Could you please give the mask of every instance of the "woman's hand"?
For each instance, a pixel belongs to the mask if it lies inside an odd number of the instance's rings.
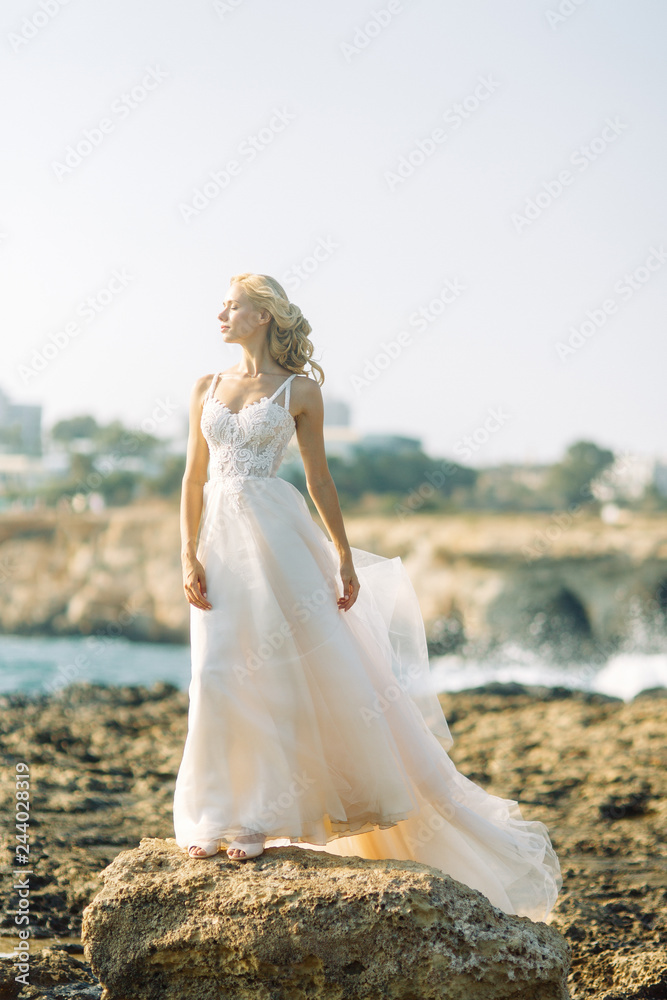
[[[343,586],[343,596],[337,599],[338,609],[347,611],[355,602],[357,598],[360,586],[359,581],[353,566],[352,559],[348,558],[341,561],[340,568],[340,575]]]
[[[213,608],[206,596],[206,581],[204,568],[200,562],[193,556],[183,561],[183,575],[185,594],[190,604],[201,609],[207,610]]]

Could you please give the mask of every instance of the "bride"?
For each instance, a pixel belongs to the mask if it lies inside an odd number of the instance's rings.
[[[559,863],[544,823],[524,820],[517,802],[492,795],[459,773],[447,753],[454,742],[430,680],[424,627],[414,589],[399,557],[390,559],[350,546],[326,458],[323,437],[322,369],[312,358],[311,326],[275,278],[245,272],[232,278],[219,316],[224,342],[241,346],[241,360],[228,370],[199,378],[191,395],[189,439],[181,502],[182,565],[185,594],[191,606],[191,670],[187,735],[173,799],[176,842],[194,858],[209,857],[225,845],[230,859],[243,860],[259,856],[266,846],[296,845],[342,855],[420,861],[482,892],[504,912],[545,919],[563,886]],[[300,491],[276,473],[295,430],[310,494],[330,537],[316,524]]]

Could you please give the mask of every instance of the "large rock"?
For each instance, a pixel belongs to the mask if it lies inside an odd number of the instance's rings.
[[[346,858],[294,846],[268,849],[260,858],[239,863],[229,860],[223,851],[213,858],[190,859],[174,840],[144,839],[138,848],[120,853],[102,874],[105,885],[83,912],[83,940],[86,957],[105,988],[101,1000],[283,1000],[334,1000],[378,1000],[379,996],[402,1000],[474,1000],[564,1000],[569,996],[565,983],[572,953],[567,941],[553,928],[525,917],[510,917],[491,905],[484,896],[430,867],[410,862]]]

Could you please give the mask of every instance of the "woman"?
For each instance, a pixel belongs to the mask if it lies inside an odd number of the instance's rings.
[[[242,347],[240,363],[225,372],[199,378],[191,397],[189,441],[181,504],[182,562],[185,594],[191,605],[192,672],[187,736],[173,800],[176,841],[193,857],[210,857],[225,842],[229,858],[243,860],[260,855],[266,845],[290,844],[371,858],[390,857],[427,863],[482,892],[503,911],[545,919],[562,885],[559,863],[543,823],[523,819],[517,803],[491,795],[458,772],[446,752],[454,743],[436,695],[431,689],[424,627],[415,593],[399,558],[389,559],[349,546],[323,442],[322,368],[312,359],[311,327],[277,281],[269,276],[245,273],[232,278],[220,316],[224,341]],[[275,474],[295,429],[310,495],[330,535],[330,540],[313,520],[299,490]]]

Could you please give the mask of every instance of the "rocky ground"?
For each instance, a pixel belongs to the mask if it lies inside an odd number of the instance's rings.
[[[667,754],[667,690],[643,692],[631,702],[562,689],[528,688],[511,684],[441,696],[455,741],[450,753],[459,770],[493,793],[520,801],[524,817],[546,822],[561,863],[565,884],[549,922],[568,938],[574,950],[569,984],[572,1000],[656,1000],[667,997]],[[112,688],[77,683],[52,697],[11,695],[0,698],[1,801],[4,820],[0,846],[3,903],[1,952],[9,953],[16,941],[13,916],[19,897],[12,887],[15,841],[9,818],[14,814],[15,764],[25,762],[30,768],[32,804],[30,868],[33,949],[29,987],[17,988],[11,959],[0,959],[0,998],[100,998],[101,988],[85,963],[79,938],[83,908],[101,888],[100,872],[124,849],[137,846],[143,837],[173,838],[172,797],[187,727],[187,694],[169,685]]]

